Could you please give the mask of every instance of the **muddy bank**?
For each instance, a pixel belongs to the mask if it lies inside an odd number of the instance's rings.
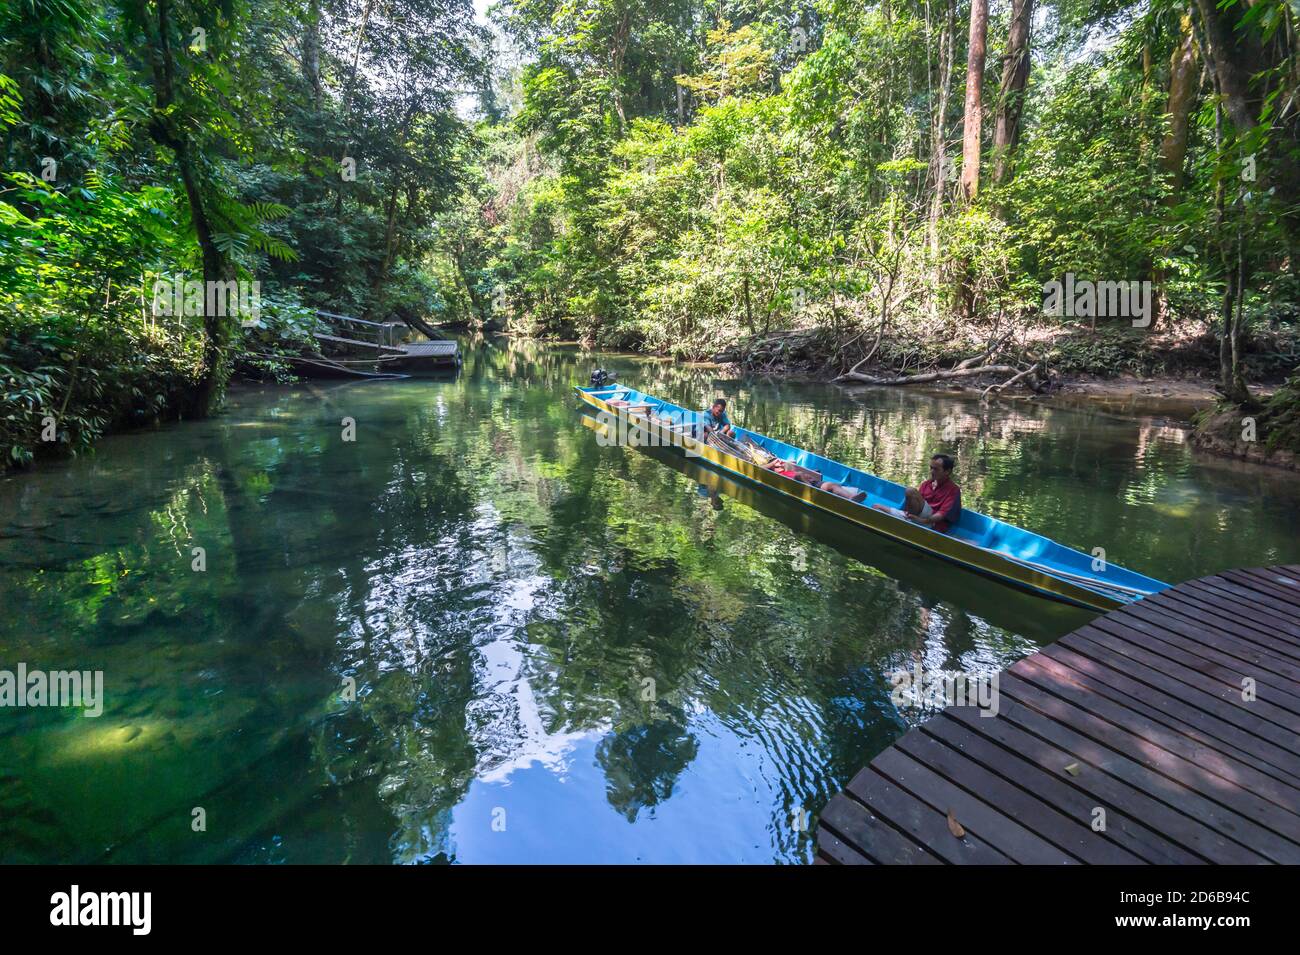
[[[1050,394],[1034,394],[1023,391],[1009,391],[993,396],[997,400],[1027,400],[1092,409],[1136,417],[1161,417],[1188,428],[1192,428],[1194,416],[1214,407],[1217,397],[1212,382],[1199,378],[1142,378],[1123,376],[1111,379],[1079,376],[1062,378]],[[953,383],[946,386],[889,386],[936,393],[978,396],[995,380]],[[849,388],[872,387],[844,385]]]

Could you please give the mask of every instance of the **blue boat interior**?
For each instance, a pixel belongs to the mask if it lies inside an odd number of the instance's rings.
[[[1111,563],[1104,564],[1104,570],[1093,570],[1095,557],[963,506],[959,522],[944,533],[924,527],[927,532],[953,537],[1019,562],[1028,562],[1047,572],[1058,570],[1069,576],[1073,583],[1086,587],[1091,582],[1110,596],[1117,596],[1111,585],[1135,591],[1135,597],[1166,590],[1170,585]],[[867,498],[856,506],[869,508],[876,503],[902,509],[906,487],[761,434],[734,426],[737,439],[748,438],[771,454],[807,469],[820,472],[824,481],[833,482],[866,492]],[[703,424],[705,412],[686,409],[628,387],[612,385],[601,388],[581,388],[577,389],[605,401],[619,401],[650,406],[651,414],[678,424]],[[905,520],[877,511],[875,515],[894,520]]]

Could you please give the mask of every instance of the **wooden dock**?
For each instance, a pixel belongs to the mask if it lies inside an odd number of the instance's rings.
[[[397,332],[405,326],[401,323],[370,321],[330,312],[317,311],[317,315],[330,323],[330,331],[312,332],[320,353],[291,359],[300,373],[313,377],[351,377],[384,378],[405,377],[409,374],[458,368],[462,362],[457,341],[446,339],[412,342],[396,341]],[[351,357],[358,353],[368,356],[358,361]]]
[[[997,715],[982,714],[978,707],[950,706],[874,758],[821,812],[817,832],[817,862],[833,864],[1113,864],[1300,863],[1300,565],[1234,571],[1187,582],[1093,621],[999,674]]]
[[[458,344],[453,341],[445,340],[441,341],[415,342],[401,345],[402,357],[393,359],[392,366],[398,370],[407,371],[423,368],[456,367],[460,361]]]

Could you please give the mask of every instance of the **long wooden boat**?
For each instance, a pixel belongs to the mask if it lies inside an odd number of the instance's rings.
[[[944,533],[873,508],[874,503],[902,508],[905,487],[756,432],[736,427],[737,446],[727,450],[704,438],[704,413],[683,408],[625,386],[613,385],[600,388],[576,388],[577,395],[609,425],[619,443],[674,447],[720,470],[738,476],[890,538],[999,581],[1042,596],[1091,609],[1110,611],[1165,589],[1169,585],[964,507],[957,524]],[[859,503],[767,469],[740,454],[748,441],[769,454],[822,474],[822,479],[865,492],[867,497]]]

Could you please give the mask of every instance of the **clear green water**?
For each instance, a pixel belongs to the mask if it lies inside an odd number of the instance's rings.
[[[224,418],[107,439],[94,456],[0,481],[0,668],[103,670],[108,700],[99,719],[62,709],[0,708],[0,861],[237,862],[803,862],[812,856],[811,836],[795,825],[802,809],[811,816],[863,764],[925,714],[893,708],[885,673],[901,666],[994,671],[1085,621],[1087,614],[1015,592],[732,483],[668,454],[599,446],[570,393],[597,361],[570,350],[521,345],[472,349],[459,379],[238,390]],[[719,380],[712,371],[601,356],[628,383],[686,404],[728,394],[738,422],[898,480],[919,481],[931,450],[955,447],[967,504],[1165,580],[1300,559],[1295,533],[1300,490],[1288,476],[1194,459],[1176,427],[1068,410],[881,391],[854,397],[830,387]],[[192,571],[191,547],[206,548],[207,571]],[[341,440],[342,418],[356,419],[356,442]],[[194,808],[205,810],[206,832],[192,830]]]

